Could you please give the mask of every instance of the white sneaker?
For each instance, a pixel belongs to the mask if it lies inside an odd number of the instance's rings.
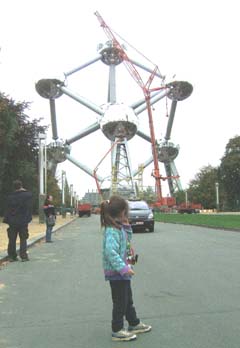
[[[135,340],[137,338],[136,334],[135,334],[124,329],[119,330],[121,331],[116,332],[112,332],[112,340],[115,341],[128,341]]]
[[[128,331],[131,333],[137,334],[139,333],[143,333],[151,331],[152,327],[149,325],[143,324],[145,323],[140,322],[138,325],[134,326],[130,326],[128,327]]]

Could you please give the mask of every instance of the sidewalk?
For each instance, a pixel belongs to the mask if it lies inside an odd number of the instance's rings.
[[[28,248],[40,241],[45,237],[46,226],[45,223],[40,224],[39,222],[39,218],[38,216],[34,216],[32,221],[29,225],[29,231]],[[1,222],[0,223],[0,264],[3,262],[7,260],[7,248],[8,242],[7,231],[8,225]],[[53,233],[57,232],[60,229],[67,225],[73,221],[78,217],[76,216],[66,215],[65,219],[60,215],[57,216],[56,224],[53,229]],[[19,237],[17,240],[17,251],[19,251]]]

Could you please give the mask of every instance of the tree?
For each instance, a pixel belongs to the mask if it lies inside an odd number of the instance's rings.
[[[70,207],[71,205],[71,200],[70,189],[67,178],[66,177],[65,184],[65,205],[66,207]]]
[[[193,203],[201,203],[205,209],[211,209],[216,208],[216,184],[219,180],[218,168],[213,167],[210,165],[201,168],[200,172],[196,174],[195,178],[189,183],[188,196],[188,200]]]
[[[0,150],[1,148],[0,155],[0,194],[2,191],[5,174],[7,170],[7,167],[9,163],[9,157],[15,145],[15,135],[18,126],[17,121],[16,115],[18,112],[18,108],[15,106],[13,101],[8,99],[2,94],[0,94]]]
[[[176,191],[174,194],[175,199],[176,197],[176,204],[179,205],[181,203],[185,202],[186,199],[185,192],[184,190],[179,190],[181,191]]]
[[[4,94],[0,93],[0,177],[0,214],[2,214],[4,209],[7,194],[12,191],[12,181],[18,178],[22,180],[25,187],[33,192],[33,207],[36,212],[38,205],[38,133],[45,133],[47,127],[39,124],[42,119],[34,119],[30,121],[29,117],[24,113],[29,107],[29,103],[25,102],[20,103],[8,98]]]
[[[236,136],[230,139],[226,146],[225,153],[221,160],[221,162],[219,170],[220,174],[220,182],[224,188],[226,200],[225,198],[225,204],[227,209],[235,210],[239,210],[240,206],[240,136]]]
[[[148,187],[147,186],[143,192],[141,192],[141,195],[139,195],[140,198],[146,200],[148,203],[152,203],[156,201],[156,195],[153,189],[153,187],[149,186]]]

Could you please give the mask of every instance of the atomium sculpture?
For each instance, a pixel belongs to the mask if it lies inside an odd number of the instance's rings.
[[[192,85],[187,82],[177,81],[165,84],[164,78],[157,68],[152,69],[128,57],[124,46],[120,45],[101,18],[101,24],[107,32],[110,40],[98,46],[98,55],[88,62],[64,74],[65,81],[54,79],[42,79],[37,82],[35,87],[40,96],[49,100],[50,107],[53,143],[48,145],[49,153],[49,167],[54,175],[58,163],[68,160],[96,180],[97,188],[101,192],[101,186],[105,179],[97,174],[97,168],[91,169],[71,156],[71,145],[83,138],[95,132],[100,130],[111,143],[110,147],[111,159],[110,192],[137,196],[136,179],[140,169],[133,170],[131,164],[128,141],[136,135],[152,144],[152,153],[142,165],[142,170],[154,162],[154,174],[157,184],[162,179],[167,179],[171,196],[177,189],[181,189],[180,179],[174,161],[178,154],[179,148],[169,141],[176,109],[177,102],[186,99],[193,91]],[[107,102],[103,105],[99,106],[67,88],[65,83],[68,77],[99,61],[109,66],[108,95]],[[55,105],[55,100],[64,94],[97,114],[97,121],[81,131],[73,137],[62,142],[59,140],[57,128],[57,119]],[[129,105],[117,101],[116,94],[116,66],[125,63],[135,79],[139,80],[144,93],[144,98]],[[155,138],[154,128],[151,116],[151,106],[168,96],[172,103],[164,142],[158,143]],[[149,117],[149,124],[150,136],[139,130],[139,115],[147,110]],[[137,67],[150,74],[148,81],[143,86]],[[158,170],[158,162],[164,163],[166,173],[166,177],[160,176]],[[158,79],[159,88],[148,89],[153,79]],[[159,191],[158,200],[161,200],[161,191]]]

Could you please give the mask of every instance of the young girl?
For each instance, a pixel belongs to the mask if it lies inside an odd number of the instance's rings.
[[[134,273],[128,257],[132,259],[130,242],[132,237],[132,231],[131,226],[128,221],[128,202],[119,196],[112,196],[109,201],[102,202],[100,212],[100,219],[101,225],[104,229],[103,248],[103,263],[105,278],[110,283],[113,306],[112,315],[112,341],[129,341],[137,338],[136,334],[151,331],[151,326],[143,324],[138,318],[134,307],[130,280]],[[128,330],[124,329],[124,316],[129,323]]]
[[[46,199],[44,203],[43,209],[46,217],[46,240],[47,243],[51,243],[52,241],[51,237],[52,235],[52,230],[54,225],[48,223],[48,219],[47,218],[50,216],[54,216],[54,217],[56,221],[56,216],[55,209],[53,203],[53,198],[51,195],[47,195]]]

